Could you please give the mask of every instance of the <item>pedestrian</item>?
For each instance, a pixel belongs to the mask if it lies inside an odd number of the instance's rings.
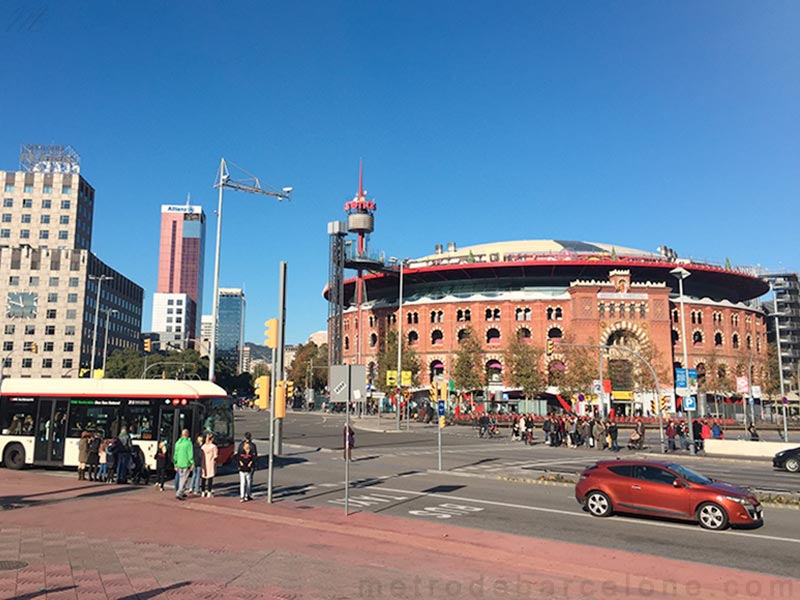
[[[116,467],[116,481],[119,485],[127,483],[128,468],[132,451],[132,442],[130,436],[128,435],[126,427],[122,427],[115,445]]]
[[[173,455],[173,463],[176,469],[179,481],[178,488],[176,491],[176,498],[182,501],[185,497],[185,489],[189,480],[190,474],[194,467],[194,456],[192,443],[189,430],[184,428],[180,437],[175,444]]]
[[[610,443],[611,451],[616,452],[620,450],[618,443],[618,427],[615,421],[607,421],[607,427],[608,435],[610,439]]]
[[[108,459],[107,448],[109,443],[108,440],[101,440],[99,447],[99,463],[98,480],[103,482],[107,480],[108,474]]]
[[[212,497],[213,493],[212,491],[213,481],[215,474],[216,461],[218,456],[218,448],[214,443],[214,435],[210,433],[206,435],[206,440],[201,449],[203,456],[201,468],[202,482],[202,497]]]
[[[759,441],[760,437],[757,431],[755,424],[751,422],[747,429],[747,430],[750,435],[750,440],[753,441]]]
[[[99,433],[90,434],[88,449],[87,467],[90,481],[99,481],[98,476],[99,454],[100,445],[102,440]]]
[[[600,451],[604,450],[604,443],[606,436],[605,428],[602,421],[599,417],[594,420],[593,430],[594,442],[594,448]]]
[[[687,426],[685,421],[680,421],[678,425],[677,431],[681,450],[688,450],[688,442],[687,437],[688,431]]]
[[[354,430],[349,425],[345,424],[343,434],[343,440],[344,444],[343,451],[344,455],[343,457],[348,460],[352,460],[352,450],[355,445],[355,437]]]
[[[78,444],[78,480],[86,480],[86,471],[89,452],[89,433],[86,431],[82,431]]]
[[[646,427],[643,418],[639,417],[635,426],[635,430],[638,434],[637,449],[642,450],[644,447]]]
[[[252,477],[255,466],[255,456],[252,452],[252,447],[250,442],[246,440],[242,443],[240,452],[237,455],[237,459],[239,471],[240,485],[240,502],[244,502],[252,500]]]
[[[168,450],[166,442],[167,441],[161,440],[158,445],[154,458],[156,466],[156,472],[157,480],[155,485],[159,487],[160,491],[164,491],[164,485],[166,478],[166,471],[168,456]]]
[[[117,452],[116,452],[118,445],[116,439],[113,438],[106,441],[107,470],[106,483],[113,483],[115,479],[116,475]]]
[[[668,443],[668,451],[673,453],[676,449],[676,437],[677,433],[675,425],[673,421],[669,421],[666,427],[666,435]]]
[[[201,476],[203,461],[203,453],[201,449],[204,442],[202,435],[198,435],[193,444],[193,466],[190,489],[190,492],[195,495],[200,495],[201,491]]]

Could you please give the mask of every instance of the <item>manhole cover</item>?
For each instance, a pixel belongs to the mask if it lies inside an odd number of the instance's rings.
[[[2,560],[0,563],[0,571],[8,571],[21,569],[29,565],[24,561],[6,560]]]

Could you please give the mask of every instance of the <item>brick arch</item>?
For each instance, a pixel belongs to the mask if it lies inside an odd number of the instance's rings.
[[[650,340],[643,326],[637,323],[625,320],[615,322],[604,329],[600,337],[603,343],[607,343],[608,339],[616,332],[627,331],[633,335],[641,348],[648,348],[650,345]]]

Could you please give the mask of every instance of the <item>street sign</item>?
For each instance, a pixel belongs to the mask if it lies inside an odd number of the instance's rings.
[[[788,398],[784,396],[781,400],[784,405],[787,405],[788,403]]]
[[[592,389],[594,394],[599,394],[603,391],[602,382],[599,380],[593,380]]]
[[[749,403],[751,406],[754,405],[755,401],[754,403],[754,398],[750,397],[752,398],[749,398]]]
[[[743,394],[749,392],[749,384],[747,376],[736,376],[736,391]]]
[[[401,385],[406,386],[412,386],[412,371],[402,370],[401,373]],[[395,374],[396,377],[396,371]]]
[[[675,368],[675,388],[679,395],[684,396],[689,396],[698,392],[698,388],[697,373],[696,369],[691,369]]]
[[[445,403],[443,400],[439,400],[437,404],[438,406],[438,416],[442,417],[443,416],[445,415]]]
[[[697,407],[696,406],[696,398],[693,396],[687,396],[683,398],[683,406],[684,410],[689,411],[695,411]]]
[[[397,382],[397,370],[387,370],[386,375],[386,383],[387,387],[396,386]]]

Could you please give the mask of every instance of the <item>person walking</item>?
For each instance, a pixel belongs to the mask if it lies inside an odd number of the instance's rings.
[[[202,497],[212,497],[213,493],[212,491],[213,481],[215,474],[216,461],[218,456],[218,448],[214,443],[214,434],[207,434],[205,443],[201,446],[202,456],[201,474],[202,476]]]
[[[89,434],[87,431],[83,431],[79,440],[78,445],[78,480],[86,480],[86,472],[89,453]]]
[[[185,497],[185,489],[191,473],[194,467],[194,455],[192,441],[190,437],[190,433],[188,429],[184,429],[181,434],[175,445],[173,453],[173,461],[178,477],[179,482],[176,492],[176,498],[182,501]]]
[[[352,450],[355,444],[355,437],[354,430],[349,425],[345,425],[343,433],[343,440],[344,444],[343,449],[343,457],[348,460],[352,460]]]
[[[241,450],[237,456],[240,484],[240,502],[244,502],[252,500],[252,477],[255,466],[255,457],[252,453],[251,443],[245,439],[241,446]]]
[[[673,421],[669,421],[666,428],[666,435],[668,443],[668,451],[673,453],[676,449],[676,440],[677,432]]]
[[[616,452],[620,450],[618,443],[618,427],[616,421],[608,421],[606,426],[609,438],[610,438],[610,446],[611,451]]]

